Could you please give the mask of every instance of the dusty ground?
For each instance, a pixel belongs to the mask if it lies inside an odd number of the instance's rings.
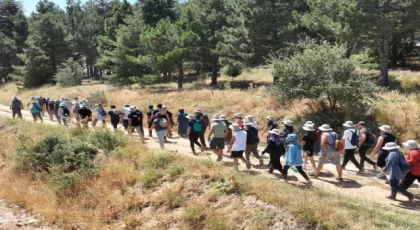
[[[366,165],[366,171],[359,175],[355,166],[349,163],[346,168],[343,174],[344,182],[339,182],[335,180],[336,173],[334,165],[326,164],[319,179],[313,179],[313,186],[343,195],[343,199],[351,199],[356,198],[375,203],[399,207],[410,212],[420,213],[420,191],[418,183],[413,185],[409,190],[418,196],[414,203],[407,203],[407,198],[401,195],[397,196],[398,201],[392,201],[385,198],[390,192],[389,186],[384,183],[384,181],[376,178],[377,172],[372,169],[370,165]],[[169,139],[169,143],[165,144],[165,148],[176,152],[179,154],[184,154],[192,157],[217,159],[215,155],[207,151],[195,157],[191,152],[188,140],[176,136]],[[12,228],[3,228],[3,224],[9,224],[8,226],[17,226],[18,223],[32,220],[33,217],[28,217],[24,215],[16,214],[12,209],[8,208],[4,202],[0,200],[0,229],[14,229]],[[255,158],[251,158],[253,166],[250,170],[246,170],[245,165],[241,164],[239,169],[254,175],[270,177],[275,181],[279,183],[285,183],[278,179],[280,173],[268,174],[266,166],[259,166],[258,162]],[[304,183],[304,179],[299,175],[290,170],[289,174],[290,182],[299,184]],[[152,149],[160,149],[155,137],[147,140],[148,147]],[[11,116],[11,112],[7,106],[0,105],[0,116]],[[227,167],[232,167],[232,160],[225,156],[222,163]],[[32,118],[28,111],[23,111],[24,119],[31,122]],[[51,122],[47,117],[43,117],[46,124],[58,124],[55,122]],[[268,163],[268,156],[265,156],[264,163]],[[258,149],[262,152],[262,146]]]

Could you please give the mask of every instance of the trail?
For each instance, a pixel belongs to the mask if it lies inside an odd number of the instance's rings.
[[[401,195],[397,195],[397,202],[384,198],[391,193],[389,186],[384,183],[385,181],[376,178],[378,171],[374,171],[370,165],[366,164],[366,171],[359,175],[357,168],[350,162],[343,173],[344,182],[339,182],[335,180],[336,173],[335,166],[329,163],[324,166],[319,179],[312,179],[313,185],[318,188],[342,195],[344,199],[350,199],[357,198],[367,202],[373,202],[378,204],[399,207],[403,210],[420,214],[420,191],[418,183],[411,186],[418,198],[412,203],[408,203],[407,198]],[[181,138],[176,136],[168,139],[169,143],[165,143],[165,149],[177,152],[177,153],[186,155],[190,157],[206,159],[210,158],[215,161],[217,157],[210,151],[206,151],[196,156],[192,154],[188,139]],[[279,179],[280,173],[275,171],[274,174],[269,174],[267,166],[260,166],[258,160],[251,156],[252,168],[248,171],[243,163],[239,166],[239,170],[247,172],[252,175],[259,176],[264,176],[272,179],[277,183],[286,183]],[[290,183],[301,184],[306,180],[298,174],[289,169],[289,175]],[[151,149],[160,149],[156,138],[148,138],[146,142],[147,147]],[[0,116],[6,116],[11,117],[11,112],[8,106],[0,105]],[[226,155],[221,163],[228,167],[232,167],[233,160]],[[32,115],[25,109],[22,113],[25,120],[32,121]],[[44,124],[48,124],[59,125],[54,121],[50,121],[48,117],[44,117]],[[264,157],[264,164],[266,165],[269,160],[267,154]],[[260,153],[264,147],[260,145],[259,149]],[[146,128],[144,133],[149,134]],[[97,126],[101,125],[98,122]]]

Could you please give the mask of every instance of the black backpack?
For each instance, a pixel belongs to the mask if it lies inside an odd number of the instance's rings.
[[[63,110],[63,115],[65,116],[69,116],[70,114],[70,112],[68,108],[66,107],[61,107]]]
[[[209,126],[210,122],[210,121],[207,115],[203,114],[200,119],[200,121],[199,121],[203,130],[204,130]]]
[[[12,101],[12,108],[15,109],[21,108],[21,101],[18,99],[16,99]]]
[[[366,135],[366,139],[364,143],[369,146],[372,146],[376,144],[377,140],[377,136],[369,129],[368,131],[367,129]]]

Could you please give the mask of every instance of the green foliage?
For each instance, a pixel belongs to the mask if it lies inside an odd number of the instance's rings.
[[[141,165],[143,168],[147,168],[162,169],[166,167],[168,165],[175,160],[175,156],[174,155],[167,152],[159,152],[157,153],[152,155],[148,155],[143,161],[142,159]]]
[[[55,80],[60,86],[65,87],[69,87],[79,85],[81,85],[83,76],[83,70],[80,64],[72,59],[73,58],[71,58],[66,61],[67,62],[62,64],[62,66],[59,70],[55,76]]]
[[[238,62],[234,62],[234,63],[229,64],[225,66],[222,70],[222,72],[223,74],[231,77],[235,77],[239,76],[242,72],[243,68],[243,66],[242,64]]]
[[[355,67],[351,60],[346,57],[347,48],[342,45],[333,45],[327,42],[323,42],[319,44],[312,40],[296,46],[294,52],[290,56],[286,55],[277,58],[273,58],[274,70],[273,74],[279,79],[278,84],[273,88],[273,92],[281,103],[291,103],[295,100],[308,99],[312,99],[317,101],[324,111],[329,110],[334,113],[340,107],[345,107],[352,108],[362,103],[363,104],[367,99],[372,98],[374,93],[377,89],[375,85],[355,71]]]
[[[98,90],[90,92],[87,98],[87,100],[91,103],[101,103],[105,105],[107,104],[109,100],[108,99],[104,91]]]
[[[105,151],[105,153],[108,153],[119,147],[123,147],[127,144],[124,138],[121,133],[115,132],[107,128],[99,128],[101,129],[96,129],[88,134],[88,139],[90,143],[91,143],[99,149],[101,149]]]
[[[146,188],[150,188],[155,186],[158,181],[161,177],[161,175],[157,169],[152,168],[148,168],[141,173],[138,180],[141,185]]]
[[[169,175],[172,177],[174,177],[182,175],[185,171],[185,169],[183,165],[174,165],[169,167]]]
[[[351,60],[356,64],[359,66],[370,69],[375,69],[379,67],[378,63],[377,62],[377,56],[375,52],[371,49],[366,49],[364,50],[351,56]]]
[[[160,20],[164,19],[168,19],[172,22],[176,20],[177,16],[176,9],[177,1],[175,0],[140,0],[139,2],[143,13],[144,22],[148,25],[152,26],[154,27]]]

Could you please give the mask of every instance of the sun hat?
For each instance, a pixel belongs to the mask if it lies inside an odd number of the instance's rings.
[[[357,124],[357,125],[366,126],[366,123],[363,121],[359,121]]]
[[[31,100],[35,100],[35,96],[31,96],[30,98]]]
[[[86,108],[88,106],[84,103],[83,103],[79,106],[82,108]]]
[[[412,140],[409,140],[401,144],[403,145],[403,146],[410,149],[418,149],[419,147],[418,143],[416,141]]]
[[[319,130],[324,131],[332,131],[333,129],[329,126],[331,125],[325,124],[324,124],[318,128]]]
[[[254,122],[254,119],[252,115],[246,115],[245,118],[246,121],[250,122]]]
[[[242,114],[238,113],[235,113],[234,116],[236,118],[242,118]]]
[[[213,115],[211,121],[220,121],[220,115]]]
[[[237,131],[241,130],[241,127],[237,124],[233,124],[229,126],[229,128],[235,131]]]
[[[161,110],[160,108],[160,112],[162,115],[166,115],[166,114],[168,110],[166,106],[162,106]]]
[[[387,143],[386,143],[384,147],[381,148],[384,150],[391,150],[398,149],[401,147],[397,145],[393,142],[389,142]]]
[[[271,121],[274,120],[274,117],[270,115],[264,118],[267,119]]]
[[[227,117],[224,115],[220,115],[220,120],[225,121],[227,120]]]
[[[313,126],[314,125],[305,125],[301,128],[306,131],[311,131],[311,132],[315,131],[315,130]]]
[[[284,122],[282,123],[288,126],[292,126],[293,125],[293,121],[289,120],[285,120],[281,122]]]
[[[351,128],[355,126],[354,125],[352,121],[347,121],[342,125],[345,127]]]
[[[391,127],[388,125],[383,125],[378,128],[378,129],[384,132],[388,133],[392,133]]]
[[[129,102],[125,102],[123,106],[127,106],[125,107],[130,106],[130,103]]]
[[[130,112],[135,112],[136,110],[137,109],[133,106],[132,106],[129,108]]]
[[[186,118],[190,120],[192,120],[196,119],[194,115],[187,115]]]
[[[267,133],[274,134],[280,135],[280,131],[278,129],[274,129],[270,131]]]
[[[310,125],[311,126],[315,126],[315,123],[311,121],[306,121],[304,125],[305,126]]]
[[[202,113],[204,112],[200,109],[198,108],[193,111],[196,113]]]

